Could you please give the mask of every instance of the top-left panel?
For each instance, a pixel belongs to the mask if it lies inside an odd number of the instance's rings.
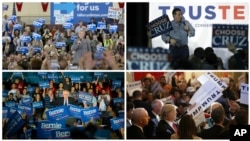
[[[39,2],[34,3],[28,2],[3,2],[2,5],[3,9],[2,32],[2,36],[3,70],[124,70],[124,2],[105,2],[101,3],[93,2]]]

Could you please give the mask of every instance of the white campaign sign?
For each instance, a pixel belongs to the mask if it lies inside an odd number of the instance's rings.
[[[241,83],[241,88],[240,99],[240,103],[244,104],[249,105],[249,100],[248,102],[249,98],[249,93],[247,92],[249,92],[248,90],[249,86],[248,88],[248,84],[245,83]]]
[[[165,14],[169,15],[170,21],[173,20],[172,11],[175,7],[180,8],[183,12],[183,17],[190,22],[195,29],[195,36],[190,38],[188,43],[189,49],[190,54],[193,54],[195,47],[202,47],[204,48],[212,46],[212,24],[249,24],[249,5],[246,0],[239,2],[240,1],[235,2],[215,1],[210,1],[203,1],[205,2],[197,1],[184,1],[172,2],[174,1],[168,2],[150,2],[149,11],[150,11],[149,16],[149,22],[156,18]],[[226,48],[214,48],[216,55],[221,57],[223,61],[225,69],[228,65],[227,59],[233,54]],[[163,42],[160,35],[157,37],[152,39],[152,47],[162,47],[168,49],[169,45]]]
[[[142,90],[142,86],[141,81],[133,81],[135,82],[131,82],[127,84],[127,89],[129,96],[132,96],[134,91],[137,90],[143,91]]]

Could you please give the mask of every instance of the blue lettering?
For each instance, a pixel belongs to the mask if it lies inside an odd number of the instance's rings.
[[[206,13],[211,15],[212,16],[206,15],[205,18],[210,20],[215,18],[216,17],[216,13],[214,11],[215,7],[213,6],[207,6],[205,9],[205,11]]]

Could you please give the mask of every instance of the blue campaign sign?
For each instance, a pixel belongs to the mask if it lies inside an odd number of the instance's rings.
[[[57,2],[55,3],[51,3],[51,14],[50,12],[51,18],[51,24],[63,24],[66,22],[70,22],[74,24],[77,24],[81,20],[88,23],[93,16],[95,19],[100,19],[103,17],[107,18],[108,17],[108,13],[109,7],[113,7],[113,3],[111,2],[101,2],[103,3],[97,2]]]
[[[66,43],[64,42],[56,42],[56,46],[55,44],[56,48],[59,48],[66,47]]]
[[[9,107],[9,117],[15,113],[16,111],[20,114],[22,114],[22,111],[21,110],[16,108],[17,107]]]
[[[30,41],[32,40],[30,36],[23,36],[20,38],[21,42],[26,43],[32,42]]]
[[[37,126],[37,138],[42,139],[47,139],[51,138],[51,130],[56,129],[61,129],[65,127],[65,124],[58,122],[51,121],[45,120],[43,121],[38,121]]]
[[[74,25],[72,23],[66,22],[68,23],[63,24],[63,28],[68,29],[72,29]]]
[[[49,88],[49,82],[47,81],[39,81],[39,87],[43,89],[44,88]]]
[[[45,24],[46,22],[46,20],[42,18],[39,18],[37,21],[40,23]]]
[[[9,20],[14,21],[16,21],[17,16],[15,15],[13,15],[9,17]]]
[[[118,116],[120,117],[124,117],[124,110],[120,110],[119,112],[118,110]]]
[[[91,108],[84,108],[82,111],[82,119],[85,123],[86,122],[90,121],[91,118],[95,118],[93,119],[99,118],[99,116],[98,107],[93,107]]]
[[[148,22],[147,26],[150,31],[150,37],[153,38],[163,34],[166,33],[171,32],[169,31],[173,30],[173,28],[168,16],[168,15],[165,14],[155,19],[149,23]]]
[[[2,107],[2,116],[3,120],[4,118],[8,118],[9,116],[9,107]]]
[[[127,50],[127,69],[130,70],[168,70],[170,65],[169,56],[168,57],[169,52],[168,50],[160,47],[156,48],[132,47],[128,47]]]
[[[69,105],[68,108],[69,113],[71,117],[80,118],[82,118],[82,112],[83,108],[79,106],[71,105]]]
[[[121,104],[119,103],[124,103],[124,98],[113,98],[112,100],[114,105]]]
[[[32,101],[32,97],[28,95],[26,96],[22,96],[21,103],[21,104],[26,105],[31,105]]]
[[[94,32],[95,30],[96,32],[96,27],[97,29],[96,24],[88,24],[87,26],[87,30],[90,31]]]
[[[19,47],[17,48],[17,52],[21,54],[27,54],[29,51],[28,47],[22,46],[24,47]]]
[[[38,102],[33,102],[32,104],[33,108],[43,108],[44,106],[42,101],[36,101]]]
[[[94,76],[97,77],[102,77],[104,73],[102,72],[94,72]]]
[[[33,53],[41,53],[42,51],[41,47],[33,47]]]
[[[53,121],[65,121],[69,116],[69,112],[67,106],[57,106],[59,107],[52,108],[47,111],[46,112],[46,113],[48,120]]]
[[[2,97],[3,97],[7,98],[8,96],[8,90],[4,89],[2,92]]]
[[[48,72],[38,72],[37,74],[40,76],[47,76]]]
[[[14,30],[19,30],[23,27],[19,24],[15,24],[13,27]]]
[[[41,28],[43,24],[42,23],[37,21],[33,21],[33,25],[35,28],[39,28],[40,29]]]
[[[22,72],[13,72],[13,75],[11,75],[15,78],[17,77],[21,78],[23,75],[23,73]]]
[[[41,35],[36,33],[33,33],[32,36],[33,39],[37,40],[41,40]]]
[[[114,118],[110,119],[111,124],[111,128],[114,130],[118,130],[119,129],[124,128],[124,117],[116,117],[118,118]]]
[[[56,73],[48,73],[47,76],[48,79],[51,80],[58,80],[59,78],[58,74]]]
[[[65,128],[63,129],[57,129],[51,130],[51,135],[52,139],[71,139],[71,136],[70,129]]]
[[[98,22],[97,25],[97,29],[106,29],[106,23],[102,22]]]
[[[112,34],[113,33],[118,32],[118,25],[110,25],[109,30]]]
[[[248,25],[238,25],[220,24],[213,24],[212,35],[212,47],[221,48],[226,48],[228,43],[232,43],[234,44],[236,48],[248,48],[249,41],[248,40]]]
[[[112,87],[113,89],[120,88],[121,88],[121,80],[112,80]]]
[[[25,135],[26,133],[26,139],[31,139],[32,137],[32,129],[27,129]]]
[[[70,39],[73,43],[78,37],[79,36],[73,35],[70,37]]]
[[[33,94],[35,91],[35,87],[34,86],[30,86],[27,88],[27,92],[31,94]]]
[[[86,101],[88,103],[92,103],[93,95],[89,93],[85,92],[79,92],[78,97],[78,102],[81,102]]]
[[[81,82],[81,80],[80,76],[73,75],[71,76],[70,77],[72,82],[77,83]]]
[[[17,131],[25,124],[24,120],[23,120],[21,115],[16,111],[13,115],[12,114],[8,121],[5,127],[7,128],[3,129],[6,131],[7,137],[10,137],[16,134]]]
[[[30,106],[25,105],[21,104],[19,104],[18,106],[17,104],[17,109],[23,112],[21,113],[25,113],[24,112],[28,115],[26,116],[32,116],[33,114],[33,108]]]
[[[5,104],[5,106],[10,107],[15,107],[16,105],[17,104],[13,101],[6,101]]]

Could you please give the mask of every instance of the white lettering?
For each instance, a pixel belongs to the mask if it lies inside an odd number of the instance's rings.
[[[64,109],[57,109],[59,110],[49,111],[49,115],[51,116],[55,115],[59,113],[63,113],[64,111]]]
[[[62,125],[57,123],[42,123],[41,128],[44,129],[52,129],[50,128],[57,129],[61,129],[62,127]]]

